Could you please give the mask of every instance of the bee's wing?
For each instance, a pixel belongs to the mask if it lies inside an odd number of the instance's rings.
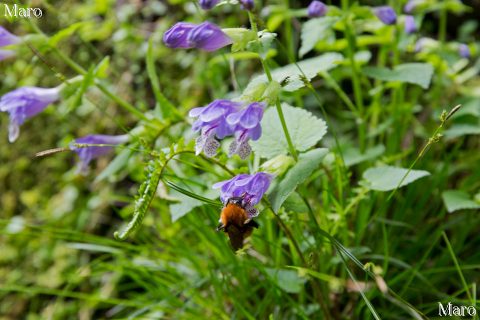
[[[234,225],[230,225],[227,232],[229,237],[232,248],[236,251],[242,248],[243,246],[244,234],[238,227]]]

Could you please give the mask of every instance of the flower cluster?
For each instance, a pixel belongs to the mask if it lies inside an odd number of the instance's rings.
[[[92,160],[104,155],[108,154],[113,148],[113,146],[127,142],[129,139],[128,135],[89,135],[82,137],[75,140],[70,144],[70,149],[78,154],[80,160],[77,171],[84,174],[88,171],[88,165]]]
[[[265,193],[268,189],[273,178],[273,176],[264,172],[259,172],[251,175],[247,174],[241,174],[236,176],[229,180],[219,182],[213,185],[213,189],[220,189],[221,194],[220,199],[225,205],[229,199],[235,197],[241,197],[243,202],[243,206],[247,212],[250,219],[258,215],[258,210],[254,206],[259,203]]]
[[[233,135],[235,139],[230,146],[229,151],[229,156],[237,154],[243,159],[247,158],[251,151],[251,147],[248,143],[249,140],[258,140],[262,134],[260,122],[263,116],[264,105],[260,103],[252,103],[242,109],[242,104],[228,100],[216,100],[206,106],[192,109],[189,113],[189,116],[197,119],[193,124],[192,129],[196,132],[200,132],[200,136],[196,139],[196,154],[204,152],[206,156],[211,157],[215,156],[220,145],[218,140]]]
[[[233,43],[232,39],[227,36],[218,26],[208,21],[206,21],[198,25],[184,22],[179,22],[166,31],[163,37],[163,41],[165,45],[171,48],[182,48],[184,49],[195,48],[207,51],[214,51]]]
[[[0,48],[15,44],[20,42],[20,38],[14,35],[9,32],[4,28],[0,25]],[[1,61],[10,57],[14,56],[15,52],[11,50],[6,50],[0,49],[0,61]]]

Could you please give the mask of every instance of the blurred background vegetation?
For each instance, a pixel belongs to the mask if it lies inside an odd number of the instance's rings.
[[[80,99],[75,95],[51,106],[21,127],[20,138],[13,145],[7,142],[8,115],[0,114],[0,318],[4,319],[97,319],[101,318],[190,319],[326,319],[318,301],[323,300],[332,319],[369,319],[374,317],[368,301],[383,319],[414,318],[411,306],[429,317],[437,315],[438,301],[469,305],[475,302],[480,272],[479,209],[448,212],[441,194],[447,190],[460,190],[478,203],[480,196],[480,118],[479,1],[426,1],[414,15],[423,22],[419,31],[394,43],[387,33],[390,29],[367,27],[375,18],[358,19],[357,48],[369,53],[365,65],[380,65],[381,56],[393,67],[391,52],[397,50],[399,62],[428,62],[435,67],[430,89],[405,84],[403,102],[391,103],[397,85],[361,76],[367,110],[381,110],[376,126],[367,126],[367,150],[382,145],[385,151],[355,158],[344,177],[340,169],[332,133],[334,129],[345,152],[358,153],[357,119],[344,105],[327,78],[319,77],[312,81],[330,121],[328,137],[321,143],[332,151],[321,166],[298,189],[279,214],[303,252],[300,256],[272,213],[265,209],[259,217],[260,229],[253,234],[251,243],[244,253],[235,256],[222,233],[215,232],[219,210],[209,206],[188,204],[190,200],[162,183],[141,228],[125,242],[116,241],[112,234],[125,226],[133,210],[133,203],[149,154],[118,148],[115,155],[97,160],[86,177],[75,172],[75,154],[66,152],[38,159],[34,156],[37,151],[66,146],[72,139],[89,134],[122,134],[134,129],[142,138],[136,146],[142,150],[165,148],[182,137],[189,141],[195,138],[187,122],[167,125],[154,117],[155,99],[146,69],[145,59],[150,38],[162,92],[184,115],[191,108],[207,104],[215,98],[237,97],[262,65],[245,52],[232,56],[188,50],[171,50],[162,44],[163,33],[177,21],[200,22],[208,18],[224,27],[248,26],[248,16],[236,5],[224,5],[209,12],[200,11],[194,1],[89,0],[85,1],[31,1],[22,5],[41,7],[45,15],[40,19],[10,21],[0,16],[0,24],[16,35],[28,35],[15,58],[0,62],[0,95],[24,85],[52,87],[79,74],[59,55],[59,51],[87,70],[110,58],[104,81],[112,92],[153,116],[150,123],[141,123],[93,86]],[[389,203],[387,193],[367,191],[359,183],[365,170],[379,163],[409,167],[439,123],[440,112],[460,103],[464,106],[451,120],[444,135],[416,165],[432,175],[399,191]],[[279,35],[270,59],[272,67],[288,64],[290,47],[296,53],[301,45],[300,32],[307,18],[299,12],[308,6],[308,1],[256,1],[262,24]],[[166,173],[167,179],[190,186],[192,191],[214,200],[218,195],[210,189],[212,183],[229,178],[213,162],[187,154],[172,162]],[[291,93],[283,93],[281,99],[323,117],[318,102],[307,88]],[[329,50],[346,54],[342,31],[334,30],[330,39],[321,40],[303,59],[313,57]],[[443,9],[446,15],[445,44],[416,54],[415,41],[422,37],[438,38]],[[351,65],[343,63],[329,73],[353,101]],[[376,282],[339,250],[321,230],[337,238],[376,277]],[[472,52],[471,59],[460,59],[455,44],[468,43]],[[56,43],[48,45],[34,35],[40,30],[50,37],[63,30]],[[234,158],[227,165],[238,173],[248,171],[248,165]],[[385,35],[380,42],[361,44],[364,34]],[[121,169],[101,174],[113,159],[121,158]],[[399,295],[381,291],[383,280]],[[380,1],[361,1],[362,7],[386,4]],[[354,276],[367,296],[363,299],[349,272]],[[391,5],[400,13],[404,2],[391,1]],[[226,157],[220,156],[219,162],[227,163]],[[341,7],[340,2],[326,2]]]

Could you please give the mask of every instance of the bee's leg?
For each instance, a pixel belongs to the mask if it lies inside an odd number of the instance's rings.
[[[216,231],[221,231],[222,229],[222,232],[225,228],[226,227],[222,224],[224,223],[219,223],[219,224],[216,229]]]

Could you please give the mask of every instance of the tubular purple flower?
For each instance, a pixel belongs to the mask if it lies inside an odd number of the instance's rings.
[[[4,28],[1,25],[0,27],[0,47],[6,46],[18,43],[21,41],[20,38],[14,35],[9,32]]]
[[[179,22],[166,31],[163,37],[163,41],[167,47],[174,48],[181,48],[186,49],[195,47],[187,40],[189,34],[192,29],[197,26],[194,24],[183,22]]]
[[[250,219],[258,215],[258,210],[253,207],[260,202],[263,196],[270,186],[273,176],[264,172],[259,172],[252,175],[242,174],[236,176],[229,180],[219,182],[213,185],[213,189],[220,189],[220,198],[223,203],[226,203],[231,197],[243,197],[243,205],[248,213]]]
[[[255,102],[251,104],[244,109],[238,112],[230,114],[227,118],[227,124],[233,128],[235,140],[229,147],[229,155],[238,154],[241,159],[246,159],[249,155],[251,151],[251,146],[247,143],[250,139],[254,141],[260,138],[262,131],[260,122],[263,116],[264,104]]]
[[[414,18],[412,15],[406,15],[405,18],[404,25],[404,29],[406,34],[411,34],[417,31],[417,29]]]
[[[313,18],[316,17],[320,17],[325,15],[327,10],[327,6],[322,2],[317,0],[315,0],[311,2],[307,9],[307,13],[309,17]]]
[[[199,4],[202,9],[205,10],[209,10],[216,6],[218,4],[219,0],[199,0]]]
[[[385,24],[388,25],[392,25],[396,23],[397,17],[395,12],[393,8],[389,6],[382,6],[374,8],[374,12],[377,17]]]
[[[193,47],[207,51],[214,51],[233,43],[232,39],[227,36],[218,26],[210,22],[205,21],[188,32],[187,42],[193,46]]]
[[[242,9],[250,11],[254,9],[255,5],[254,0],[240,0],[241,6]]]
[[[88,171],[88,165],[92,160],[104,155],[108,154],[113,148],[113,146],[78,146],[78,144],[94,145],[116,145],[124,143],[129,140],[129,135],[89,135],[82,137],[75,140],[70,145],[70,150],[71,150],[77,153],[80,159],[78,166],[77,172],[84,174]]]
[[[199,131],[201,132],[200,136],[196,139],[196,145],[195,147],[197,155],[204,151],[205,155],[209,157],[215,156],[220,145],[216,138],[221,139],[233,134],[233,130],[231,126],[229,126],[226,120],[227,116],[239,110],[240,104],[228,100],[216,100],[204,107],[195,108],[189,111],[189,116],[198,119],[193,123],[192,128],[195,132]]]
[[[458,50],[459,53],[461,57],[465,58],[469,58],[471,54],[468,45],[462,43],[462,44],[459,45]]]
[[[7,59],[15,55],[15,52],[11,50],[1,50],[0,48],[0,61]]]
[[[30,118],[41,112],[50,104],[56,101],[60,98],[60,89],[59,87],[48,89],[50,88],[26,87],[21,87],[2,96],[0,100],[0,111],[9,113],[10,118],[9,131],[9,142],[13,143],[18,137],[20,132],[19,127],[24,123],[26,119]]]

